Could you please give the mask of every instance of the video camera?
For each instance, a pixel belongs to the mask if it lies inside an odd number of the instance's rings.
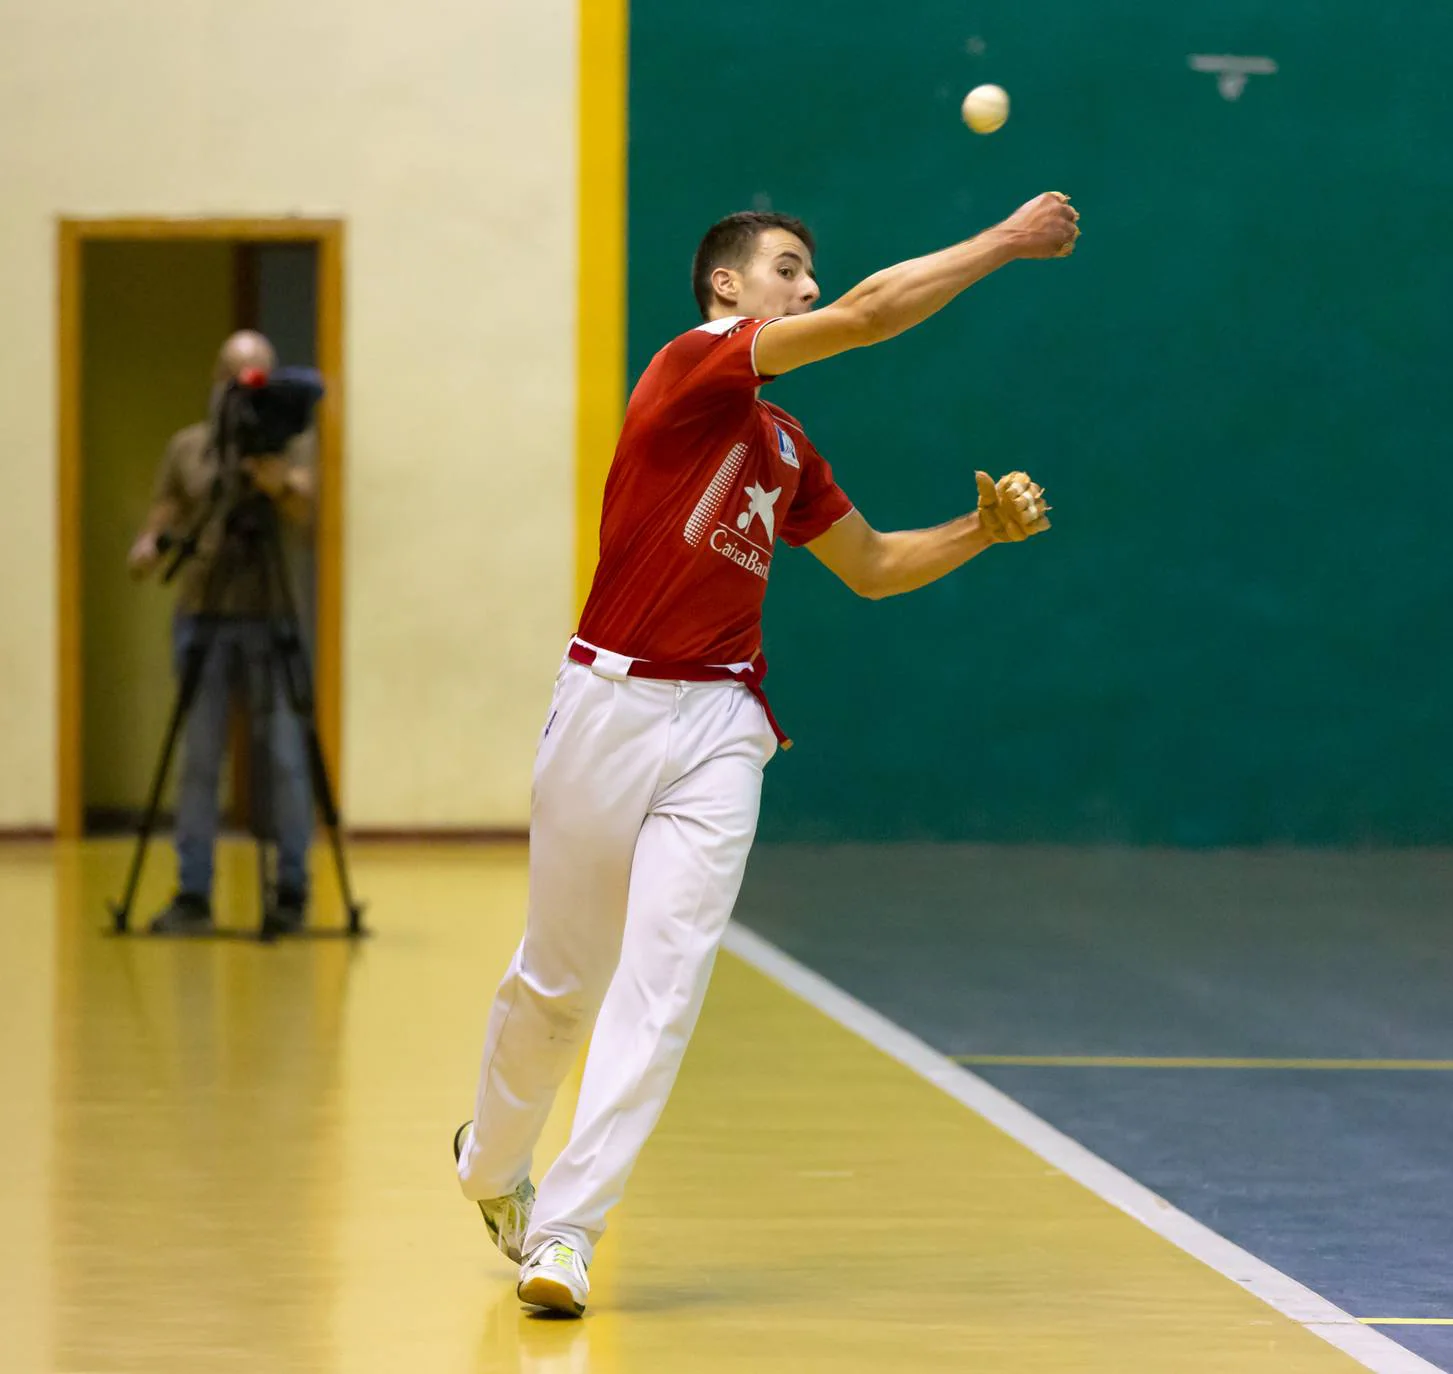
[[[269,373],[259,368],[246,369],[226,386],[217,417],[217,448],[224,455],[246,458],[282,452],[289,441],[309,428],[316,405],[326,390],[320,373],[311,368],[283,367]]]
[[[245,459],[282,453],[290,441],[310,428],[317,403],[326,392],[321,374],[312,368],[284,367],[269,372],[260,368],[247,368],[226,384],[214,406],[211,446],[221,461],[213,481],[211,503],[193,530],[179,538],[163,536],[158,542],[159,551],[176,554],[163,576],[164,583],[172,580],[184,562],[195,554],[201,532],[220,516],[223,528],[230,533],[255,537],[269,504],[253,487],[250,477],[238,467]]]

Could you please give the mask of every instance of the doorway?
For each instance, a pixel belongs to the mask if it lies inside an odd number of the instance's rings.
[[[206,416],[213,358],[222,339],[237,328],[255,328],[270,336],[283,363],[319,367],[328,385],[318,412],[318,507],[312,530],[290,539],[286,551],[305,637],[315,666],[318,733],[332,776],[338,784],[340,700],[339,661],[342,410],[342,225],[331,221],[63,221],[60,226],[60,669],[58,834],[70,837],[132,826],[143,807],[176,693],[170,660],[172,589],[128,580],[125,554],[150,505],[157,468],[170,435]],[[248,785],[243,725],[239,720],[232,756],[229,814],[245,817]]]

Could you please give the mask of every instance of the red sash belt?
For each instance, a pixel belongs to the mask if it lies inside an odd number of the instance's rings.
[[[678,663],[621,658],[612,653],[611,658],[626,663],[626,676],[654,680],[698,682],[737,681],[746,687],[762,706],[768,722],[781,748],[790,750],[792,743],[780,726],[765,695],[763,684],[767,670],[765,659],[760,656],[749,666],[742,668],[694,663]],[[577,639],[572,639],[567,656],[575,662],[589,667],[596,663],[599,651]]]

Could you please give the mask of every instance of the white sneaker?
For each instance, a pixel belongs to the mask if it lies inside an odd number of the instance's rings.
[[[578,1251],[561,1241],[549,1240],[536,1247],[522,1265],[518,1291],[519,1299],[525,1304],[580,1316],[584,1311],[589,1289],[586,1265]]]
[[[515,1263],[521,1263],[524,1239],[528,1231],[536,1191],[528,1177],[512,1193],[496,1198],[478,1201],[478,1205],[491,1238],[503,1254]],[[461,1155],[465,1136],[472,1122],[466,1122],[459,1127],[454,1139],[454,1156],[457,1164]]]

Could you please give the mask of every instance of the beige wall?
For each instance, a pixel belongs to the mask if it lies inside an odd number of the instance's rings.
[[[527,821],[530,760],[572,611],[575,240],[575,0],[420,0],[403,7],[376,0],[267,0],[231,9],[181,0],[132,0],[126,5],[0,0],[6,38],[0,49],[0,423],[6,494],[0,516],[0,826],[53,824],[56,807],[54,281],[56,215],[342,216],[349,224],[346,284],[348,393],[343,650],[345,812],[353,825],[515,826]]]

